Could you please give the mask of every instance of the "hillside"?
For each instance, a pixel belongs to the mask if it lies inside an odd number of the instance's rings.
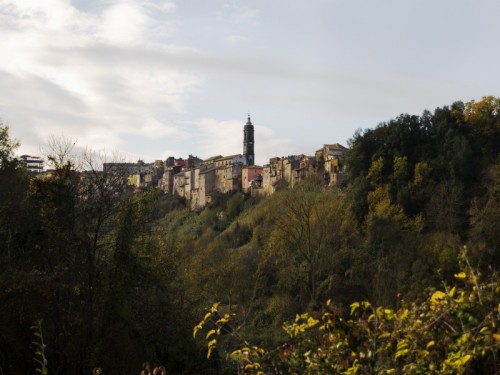
[[[292,321],[298,314],[306,313],[319,318],[326,310],[338,317],[349,315],[355,302],[368,301],[374,307],[382,306],[403,322],[399,312],[406,305],[410,315],[418,309],[431,322],[437,311],[449,318],[459,311],[470,319],[459,328],[471,333],[488,328],[484,341],[476,340],[473,348],[463,345],[454,365],[441,367],[448,355],[445,337],[460,340],[462,332],[436,331],[436,337],[426,337],[444,345],[435,354],[436,373],[495,373],[500,368],[497,362],[500,289],[497,272],[500,266],[500,99],[486,96],[481,102],[458,103],[416,116],[404,114],[377,127],[353,134],[346,157],[347,180],[341,188],[328,189],[321,175],[312,175],[292,189],[282,189],[268,197],[252,197],[240,193],[225,195],[197,213],[176,198],[153,189],[141,195],[116,195],[107,190],[106,181],[101,181],[102,190],[87,191],[70,158],[59,160],[54,177],[44,180],[34,179],[21,168],[13,155],[16,144],[9,138],[8,127],[0,126],[0,142],[0,299],[2,307],[0,314],[0,368],[4,374],[24,374],[34,370],[33,327],[40,319],[50,374],[81,374],[99,366],[107,373],[137,373],[145,360],[164,365],[169,373],[235,373],[236,366],[225,355],[240,347],[241,338],[259,347],[270,348],[266,372],[274,371],[272,363],[279,357],[286,371],[323,373],[324,367],[311,368],[284,358],[276,349],[291,339],[282,322]],[[227,333],[220,336],[211,360],[207,361],[204,339],[193,340],[192,330],[210,306],[219,301],[219,313],[232,316]],[[471,298],[454,309],[435,296],[436,289],[457,284],[457,274],[459,286]],[[314,350],[331,346],[298,335],[292,346]],[[372,370],[391,361],[377,356],[377,363],[357,361]],[[402,325],[391,332],[391,345],[398,342],[397,332],[405,335],[409,332]],[[356,325],[344,331],[353,341],[367,342],[362,333],[352,339]],[[432,363],[422,362],[419,370],[429,373]],[[331,366],[332,373],[346,373],[347,368]],[[394,353],[400,366],[404,367],[403,354]],[[491,293],[479,291],[483,281]],[[455,327],[451,318],[443,323]],[[373,330],[379,335],[390,332]]]

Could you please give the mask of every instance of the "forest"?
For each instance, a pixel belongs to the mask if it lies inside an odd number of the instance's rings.
[[[369,129],[357,131],[350,140],[345,162],[348,177],[340,188],[328,189],[321,175],[309,177],[292,189],[285,187],[268,197],[253,197],[238,193],[221,197],[199,212],[190,210],[187,203],[154,189],[139,194],[123,193],[123,179],[101,173],[103,154],[89,149],[77,156],[70,141],[52,139],[47,148],[54,174],[45,180],[29,175],[14,155],[20,143],[11,137],[8,126],[0,123],[0,374],[140,374],[162,365],[166,374],[499,374],[500,370],[500,148],[500,98],[488,96],[479,101],[459,102],[417,115],[404,114]]]

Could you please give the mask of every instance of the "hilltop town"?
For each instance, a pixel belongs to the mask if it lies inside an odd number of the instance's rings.
[[[104,176],[118,175],[126,182],[119,184],[138,191],[155,187],[166,193],[186,200],[192,209],[199,209],[213,202],[217,196],[237,192],[258,196],[270,195],[282,188],[295,186],[297,182],[314,173],[322,175],[326,186],[333,187],[340,186],[345,177],[344,155],[347,148],[339,144],[325,144],[312,155],[303,154],[272,158],[263,166],[255,165],[255,131],[249,115],[243,130],[243,153],[229,156],[216,155],[204,160],[192,155],[185,159],[171,156],[164,161],[160,159],[148,164],[139,159],[136,163],[124,162],[105,162],[102,167]],[[50,175],[50,171],[43,172],[43,159],[35,156],[23,155],[19,158],[29,172],[39,176]],[[86,173],[82,172],[82,178],[85,179]]]
[[[345,172],[344,159],[345,147],[339,144],[326,144],[315,152],[315,156],[297,155],[270,158],[268,165],[260,166],[254,164],[255,157],[254,148],[255,143],[254,134],[254,127],[249,116],[243,130],[243,153],[234,155],[226,156],[217,155],[204,160],[190,154],[187,160],[170,157],[164,161],[158,160],[152,163],[145,163],[140,160],[136,163],[104,163],[103,170],[105,174],[112,172],[125,172],[129,177],[129,183],[139,189],[156,187],[166,193],[186,199],[192,209],[199,209],[212,202],[217,194],[228,194],[234,192],[242,192],[253,195],[269,195],[286,186],[293,186],[299,181],[312,173],[322,173],[325,180],[325,184],[329,186],[339,186],[343,180]]]

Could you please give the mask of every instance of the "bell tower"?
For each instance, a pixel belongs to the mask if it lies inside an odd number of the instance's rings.
[[[243,153],[244,158],[245,157],[247,165],[254,165],[255,160],[254,147],[254,128],[251,122],[250,116],[248,113],[248,119],[246,124],[244,127]]]

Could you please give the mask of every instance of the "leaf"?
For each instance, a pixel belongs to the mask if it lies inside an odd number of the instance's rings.
[[[409,314],[409,310],[407,309],[403,309],[399,312],[399,316],[400,320],[403,320],[407,318]]]
[[[202,328],[201,324],[196,325],[193,329],[193,338],[195,338],[198,331]]]
[[[434,340],[430,341],[426,346],[426,349],[428,349],[435,345],[435,341]]]
[[[385,332],[381,334],[377,337],[380,339],[385,339],[390,337],[392,335],[388,332]]]
[[[465,272],[461,272],[457,274],[454,274],[454,277],[458,279],[465,279],[467,275],[466,274]]]
[[[435,305],[439,303],[445,299],[446,298],[446,294],[441,291],[437,291],[433,293],[430,299],[431,304]]]
[[[210,310],[212,314],[213,313],[217,312],[217,310],[220,304],[220,302],[215,302],[217,303],[214,303]]]
[[[448,292],[448,296],[451,298],[453,298],[456,290],[456,287],[454,287]]]
[[[222,325],[228,322],[230,320],[223,318],[222,318],[218,320],[217,319],[216,324],[221,325]]]
[[[217,341],[218,340],[214,339],[210,341],[209,341],[207,345],[208,346],[207,359],[209,359],[213,350],[216,347]]]
[[[403,350],[398,350],[395,356],[395,359],[399,359],[398,358],[403,356],[407,354],[409,351],[409,349],[401,349]]]
[[[261,367],[259,363],[257,362],[253,362],[255,363],[247,364],[244,368],[244,370],[259,369]]]
[[[359,302],[355,302],[351,304],[350,307],[351,308],[350,313],[351,315],[355,315],[354,314],[360,306],[360,303]]]
[[[265,350],[259,347],[254,347],[254,348],[259,356],[263,356],[265,354]]]
[[[466,364],[471,358],[471,355],[465,355],[464,357],[460,358],[459,362],[462,366]]]
[[[483,327],[480,331],[480,333],[485,334],[490,332],[489,327]]]
[[[208,339],[208,338],[216,333],[216,331],[217,330],[213,329],[209,331],[206,336],[206,339]]]
[[[405,340],[403,340],[399,342],[398,341],[397,348],[398,351],[401,350],[408,348],[409,345],[408,344]]]
[[[231,360],[235,361],[239,361],[243,359],[243,356],[241,350],[234,350],[230,355]]]
[[[209,359],[213,350],[213,348],[209,347],[208,350],[207,355],[207,359]]]

